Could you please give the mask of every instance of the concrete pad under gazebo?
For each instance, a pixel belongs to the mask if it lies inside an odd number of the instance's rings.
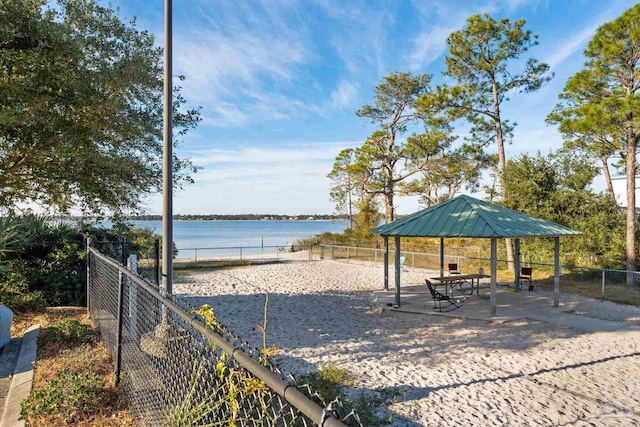
[[[400,307],[400,237],[423,237],[440,238],[440,275],[444,276],[444,238],[491,238],[490,296],[491,316],[496,316],[496,299],[497,239],[514,238],[516,251],[515,262],[515,283],[520,274],[519,257],[520,239],[530,237],[551,237],[555,239],[554,306],[559,306],[560,277],[560,265],[559,258],[560,248],[559,237],[564,236],[578,236],[580,232],[561,225],[543,220],[465,195],[462,195],[375,228],[371,232],[381,235],[384,240],[384,279],[385,289],[388,289],[388,263],[389,247],[388,240],[391,235],[395,238],[395,306]]]

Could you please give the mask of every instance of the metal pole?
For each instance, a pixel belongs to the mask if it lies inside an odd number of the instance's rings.
[[[164,149],[163,156],[163,213],[162,236],[163,240],[162,255],[162,278],[164,295],[171,295],[173,282],[172,254],[173,232],[172,221],[173,209],[172,196],[173,188],[172,127],[173,123],[172,110],[172,0],[165,0],[165,16],[164,35],[165,39],[164,60],[164,122],[163,127],[164,131],[163,140]]]
[[[515,279],[514,283],[516,292],[517,291],[521,291],[520,274],[521,267],[520,264],[520,259],[521,255],[520,248],[520,239],[516,237],[515,242],[515,252],[514,256],[515,260]]]
[[[195,248],[194,251],[194,263],[197,263],[197,248]]]
[[[389,247],[388,236],[383,236],[384,246],[384,290],[387,291],[389,290],[389,255]]]
[[[121,272],[119,272],[119,292],[118,301],[119,299],[118,308],[118,326],[116,340],[116,350],[115,373],[115,384],[116,386],[120,383],[121,361],[122,333],[123,321],[123,308],[124,286],[124,274]]]
[[[497,273],[497,240],[494,236],[491,239],[491,244],[490,281],[490,316],[496,316],[497,312],[497,295],[496,297],[497,279],[496,275]]]
[[[156,286],[160,287],[160,244],[159,239],[155,239],[154,244],[154,250],[155,270],[154,269],[155,282]]]
[[[90,259],[91,261],[90,249],[92,244],[92,240],[89,236],[86,241],[87,249],[86,263],[87,267],[86,290],[87,308],[87,312],[90,319],[91,316],[91,308],[90,304],[91,288],[91,264]]]
[[[604,298],[605,296],[605,274],[606,272],[603,268],[602,273],[602,280],[601,297]]]
[[[240,260],[241,260],[243,259],[242,248],[241,246],[240,248]]]
[[[137,342],[138,338],[137,327],[137,321],[138,317],[137,312],[137,287],[135,283],[131,282],[129,289],[129,301],[128,313],[130,321],[129,328],[129,333],[134,342]],[[137,254],[133,254],[129,256],[128,264],[129,269],[135,273],[138,271],[137,266]]]
[[[444,238],[440,238],[439,256],[440,258],[440,277],[444,277]]]
[[[123,238],[121,238],[121,257],[120,261],[121,265],[126,266],[127,262],[127,254],[126,256],[127,249],[126,244],[126,240],[123,236]]]
[[[395,295],[395,301],[394,308],[400,307],[400,252],[401,254],[400,247],[400,236],[395,236]]]
[[[554,283],[554,307],[559,307],[560,279],[560,246],[559,237],[554,237],[555,249],[555,260]]]

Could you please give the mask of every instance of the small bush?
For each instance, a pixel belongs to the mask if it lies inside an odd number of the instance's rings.
[[[314,391],[318,392],[327,402],[331,401],[340,395],[342,386],[353,386],[356,378],[347,368],[340,368],[330,361],[324,367],[320,367],[317,372],[307,373],[300,378],[300,383],[308,383]]]
[[[57,379],[49,380],[44,388],[39,390],[32,390],[30,397],[21,403],[21,415],[24,419],[27,415],[34,418],[46,415],[56,414],[67,423],[72,423],[86,418],[88,414],[96,413],[100,408],[102,404],[101,394],[106,384],[101,377],[93,374],[64,371]]]
[[[0,289],[0,304],[7,306],[15,313],[22,313],[31,311],[40,312],[44,310],[47,306],[47,303],[42,292],[37,291],[29,293],[21,294],[12,293],[2,289]]]
[[[91,341],[91,337],[88,325],[81,323],[74,319],[64,319],[55,323],[45,330],[42,335],[42,340],[56,340],[74,343],[86,343]]]
[[[346,368],[337,367],[334,363],[330,362],[321,368],[316,372],[308,373],[300,377],[300,382],[309,384],[312,393],[309,397],[316,401],[319,405],[324,406],[333,400],[337,399],[342,403],[341,416],[345,417],[344,421],[347,425],[361,425],[373,427],[378,426],[385,426],[391,423],[392,419],[390,414],[384,419],[379,418],[374,412],[373,408],[384,406],[385,396],[380,393],[365,393],[360,395],[355,401],[346,396],[343,391],[344,386],[354,387],[356,378],[355,375]],[[358,416],[360,420],[359,424],[351,417],[347,415],[354,411]],[[319,399],[315,393],[319,394],[323,399]],[[302,388],[303,393],[309,391]]]

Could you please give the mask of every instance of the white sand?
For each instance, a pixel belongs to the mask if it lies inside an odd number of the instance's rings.
[[[383,268],[327,261],[304,262],[307,253],[287,254],[291,262],[211,272],[182,273],[176,277],[174,292],[183,295],[194,305],[211,303],[222,322],[256,347],[262,344],[262,336],[254,326],[262,322],[265,291],[269,292],[267,344],[279,347],[282,351],[276,359],[285,372],[296,374],[316,369],[330,361],[349,369],[357,375],[356,388],[347,391],[354,396],[364,393],[387,397],[387,409],[393,417],[393,426],[474,425],[566,425],[619,426],[640,425],[640,339],[638,333],[586,333],[541,322],[521,321],[502,324],[423,315],[383,312],[371,300],[372,291],[381,289]],[[578,301],[574,307],[582,313],[597,312],[598,317],[612,320],[640,318],[640,309]],[[420,283],[425,276],[423,272],[403,273],[403,283]]]

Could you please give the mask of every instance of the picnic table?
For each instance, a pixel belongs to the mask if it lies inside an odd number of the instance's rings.
[[[439,284],[445,286],[445,295],[448,295],[448,290],[449,288],[453,289],[457,284],[462,291],[462,283],[470,284],[471,288],[469,295],[473,295],[474,285],[474,281],[476,282],[475,285],[476,293],[479,297],[479,285],[480,279],[485,278],[489,278],[489,275],[481,274],[458,274],[454,275],[435,277],[430,278],[435,281],[439,282]]]

